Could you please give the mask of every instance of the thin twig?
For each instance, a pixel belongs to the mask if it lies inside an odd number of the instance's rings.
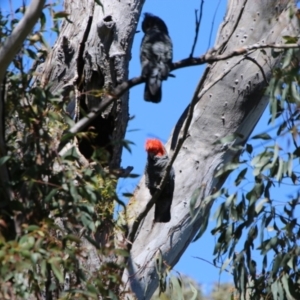
[[[95,119],[110,105],[119,98],[128,90],[132,87],[141,83],[145,81],[143,77],[139,76],[140,77],[135,77],[118,85],[111,93],[107,95],[103,102],[100,103],[98,107],[95,108],[89,113],[84,117],[77,122],[68,132],[71,136],[81,131],[89,124]],[[68,139],[66,139],[61,141],[58,147],[58,151],[59,153],[68,142]]]
[[[128,234],[127,239],[132,242],[133,242],[136,233],[139,227],[140,223],[145,217],[148,213],[154,204],[156,202],[168,179],[169,173],[176,158],[185,140],[188,135],[188,130],[190,126],[193,116],[194,108],[195,106],[206,92],[211,88],[218,82],[224,78],[231,70],[243,60],[243,58],[237,62],[229,69],[223,73],[219,76],[205,88],[203,88],[199,94],[199,91],[203,85],[207,77],[210,67],[207,67],[203,76],[196,89],[189,107],[185,123],[183,128],[182,133],[178,140],[175,148],[172,154],[163,176],[160,182],[159,186],[157,190],[153,196],[143,209],[135,220]],[[132,246],[128,245],[128,249]]]
[[[189,58],[193,57],[195,48],[197,43],[198,37],[199,32],[201,23],[202,17],[203,8],[204,0],[202,0],[201,3],[199,17],[198,19],[198,10],[195,10],[195,34],[194,41],[193,43],[191,52]]]
[[[216,268],[221,269],[222,267],[217,266],[209,261],[200,257],[198,257],[192,256],[192,257],[203,261],[215,267]],[[223,270],[231,274],[233,273],[231,272],[226,269]]]
[[[262,67],[254,58],[247,56],[245,56],[245,59],[252,61],[253,63],[257,65],[261,72],[266,83],[267,84],[269,84],[269,82]]]
[[[174,63],[171,68],[171,71],[182,68],[186,67],[191,66],[201,65],[205,63],[213,63],[219,61],[225,60],[233,57],[243,55],[247,55],[255,50],[266,49],[289,49],[300,48],[300,44],[297,43],[293,44],[265,44],[255,43],[255,44],[238,48],[226,53],[227,54],[214,55],[212,51],[209,51],[205,54],[199,57],[187,58]]]
[[[270,48],[273,49],[283,49],[300,48],[300,44],[261,44],[257,43],[252,45],[248,46],[241,47],[225,54],[217,55],[213,55],[210,51],[207,53],[199,57],[193,57],[184,59],[177,62],[173,63],[171,67],[171,71],[182,68],[193,66],[201,65],[207,63],[211,63],[228,59],[237,56],[245,55],[249,54],[255,50]],[[132,87],[145,82],[144,78],[139,76],[122,83],[115,88],[110,93],[103,102],[100,103],[100,105],[88,114],[73,126],[69,131],[70,135],[74,135],[82,130],[91,122],[98,116],[111,104],[115,101],[121,96],[128,90]],[[61,142],[58,149],[60,150],[66,145],[68,141],[66,140]]]
[[[219,0],[219,1],[215,10],[212,21],[210,33],[209,38],[207,50],[209,49],[211,42],[212,34],[214,26],[215,18],[216,18],[216,14],[218,10],[221,0]]]
[[[197,98],[198,91],[202,84],[203,84],[210,69],[210,67],[206,68],[201,80],[198,85],[195,91],[194,95],[190,104],[184,129],[182,134],[178,141],[167,166],[164,173],[156,192],[140,213],[133,224],[128,234],[127,239],[132,242],[133,242],[136,233],[141,221],[144,219],[160,195],[162,190],[167,182],[169,173],[180,149],[183,143],[184,139],[183,139],[187,131],[186,127],[189,126],[190,122],[188,122],[190,114],[191,114]]]

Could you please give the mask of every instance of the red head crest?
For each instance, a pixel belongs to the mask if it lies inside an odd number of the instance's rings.
[[[163,145],[160,140],[156,139],[147,139],[146,141],[145,148],[148,153],[152,153],[156,156],[162,156],[166,154],[166,151]]]

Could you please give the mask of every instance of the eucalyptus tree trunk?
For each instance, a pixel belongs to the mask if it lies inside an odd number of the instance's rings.
[[[158,277],[155,264],[161,254],[166,264],[171,267],[175,265],[203,223],[204,216],[208,214],[213,201],[202,200],[220,188],[226,178],[214,178],[214,174],[228,161],[239,154],[228,147],[232,144],[244,144],[258,121],[268,102],[268,98],[263,94],[268,81],[271,77],[272,68],[280,62],[280,56],[272,57],[270,48],[264,51],[254,50],[246,56],[238,55],[223,61],[216,62],[208,66],[195,92],[193,104],[185,110],[175,127],[166,147],[172,155],[178,141],[184,141],[174,164],[176,175],[175,187],[170,222],[153,224],[153,208],[147,215],[140,226],[131,247],[127,270],[123,273],[123,280],[129,290],[133,291],[138,299],[150,299],[158,284]],[[45,63],[39,70],[42,74],[39,78],[44,85],[52,83],[52,91],[63,90],[65,100],[74,99],[77,105],[84,103],[88,112],[96,109],[111,89],[128,79],[128,68],[132,43],[143,2],[142,0],[121,1],[117,0],[100,0],[102,7],[93,0],[74,1],[66,0],[65,7],[69,20],[64,21],[59,37]],[[230,0],[228,4],[227,15],[220,27],[215,46],[207,55],[211,56],[225,54],[249,45],[283,43],[282,35],[297,36],[299,28],[293,5],[288,1],[277,0],[251,1]],[[101,137],[105,142],[108,138],[115,141],[123,139],[128,121],[128,91],[102,112],[97,120],[105,130],[101,132]],[[130,232],[136,218],[151,198],[143,178],[128,206],[127,217]],[[87,244],[91,251],[87,251],[87,263],[90,270],[97,270],[101,263],[95,249]],[[122,146],[117,142],[111,152],[110,167],[115,168],[120,166]],[[194,209],[201,211],[191,224],[190,209],[190,200],[196,196],[197,200]],[[219,144],[215,142],[235,132],[239,136],[230,144]],[[101,232],[99,239],[100,246],[107,241],[101,239],[108,234]],[[105,91],[98,97],[89,91]],[[187,134],[183,134],[190,120]]]
[[[213,49],[209,51],[208,55],[225,55],[236,49],[235,56],[212,64],[208,66],[195,92],[194,101],[195,105],[193,111],[188,107],[179,119],[167,144],[167,148],[171,157],[178,141],[184,141],[173,166],[175,170],[175,188],[171,213],[172,217],[169,223],[153,223],[154,208],[149,212],[137,231],[131,250],[127,270],[123,276],[124,282],[128,284],[128,288],[134,291],[138,299],[150,299],[158,284],[158,278],[156,264],[163,267],[167,265],[172,267],[176,264],[203,223],[209,213],[214,197],[206,198],[219,190],[226,178],[222,177],[215,178],[214,174],[227,162],[239,155],[239,151],[232,151],[231,145],[243,145],[247,140],[262,114],[268,102],[268,98],[264,91],[272,74],[272,70],[280,61],[280,55],[272,56],[272,49],[250,51],[245,55],[238,55],[241,49],[250,45],[277,44],[284,44],[283,36],[297,36],[299,31],[299,24],[296,15],[296,9],[292,1],[270,0],[258,1],[246,0],[242,1],[232,0],[228,2],[227,12],[224,21],[220,26],[218,35]],[[128,206],[127,216],[130,230],[136,219],[151,198],[143,177]],[[191,223],[190,208],[190,200],[196,197],[196,202],[194,210],[199,212],[196,218]],[[219,140],[231,134],[236,134],[234,140],[229,143],[215,143]],[[192,117],[187,134],[182,134],[192,113]],[[165,264],[158,263],[161,256]]]
[[[128,69],[131,56],[131,48],[143,2],[142,0],[123,1],[115,0],[100,0],[101,6],[94,0],[82,0],[78,1],[64,0],[65,11],[68,15],[67,19],[63,22],[59,36],[52,50],[44,64],[39,66],[36,79],[44,86],[51,84],[51,92],[57,92],[63,91],[63,97],[66,104],[75,99],[75,112],[79,113],[79,106],[84,106],[87,113],[94,111],[105,100],[106,94],[120,83],[128,80]],[[109,165],[112,170],[120,167],[122,146],[121,140],[123,140],[126,131],[128,119],[128,105],[129,93],[125,92],[122,96],[105,109],[90,125],[96,127],[103,144],[114,144],[110,158]],[[102,225],[95,235],[100,247],[105,245],[112,236],[112,220],[101,220]],[[86,267],[91,271],[99,269],[101,263],[95,247],[84,241],[87,251]],[[63,227],[62,220],[56,220],[59,226]]]
[[[94,0],[72,1],[64,0],[65,12],[69,14],[68,18],[64,21],[58,38],[47,60],[39,70],[43,74],[39,78],[44,85],[50,83],[52,92],[63,90],[66,104],[72,99],[76,100],[76,105],[85,104],[87,112],[95,110],[103,100],[105,94],[124,81],[128,80],[128,68],[131,55],[132,44],[143,2],[142,0],[125,1],[111,0],[100,0],[101,6]],[[128,120],[128,91],[103,112],[96,121],[102,125],[101,138],[106,140],[121,141],[124,137]],[[110,166],[115,168],[120,167],[122,143],[116,143],[110,161]]]

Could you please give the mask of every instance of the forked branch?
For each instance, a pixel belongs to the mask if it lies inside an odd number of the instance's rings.
[[[191,52],[189,58],[193,57],[195,48],[197,43],[199,33],[202,17],[203,8],[204,0],[201,1],[199,16],[198,18],[198,10],[195,10],[195,34],[194,41],[193,43]]]
[[[190,57],[179,61],[172,64],[171,71],[187,67],[201,65],[207,63],[212,63],[229,59],[236,56],[246,56],[245,58],[249,59],[248,55],[252,53],[256,50],[265,49],[291,49],[300,48],[300,43],[292,44],[263,44],[257,43],[252,45],[241,47],[227,53],[219,55],[216,55],[213,51],[209,51],[205,54],[199,57]],[[133,87],[146,81],[143,77],[139,76],[122,83],[115,88],[107,94],[104,100],[100,103],[98,107],[94,109],[83,118],[76,123],[69,131],[70,135],[74,135],[82,130],[91,122],[98,116],[110,105],[120,97],[128,90]],[[59,152],[67,142],[67,140],[65,140],[60,143],[59,148]]]
[[[240,58],[242,59],[237,62],[229,69],[220,75],[212,82],[204,88],[202,88],[207,77],[210,67],[206,68],[205,72],[202,77],[202,78],[197,87],[190,104],[188,110],[185,122],[179,138],[177,141],[174,151],[171,154],[170,160],[166,168],[158,188],[156,192],[153,196],[149,201],[145,207],[140,213],[134,222],[129,232],[127,237],[129,248],[130,248],[141,221],[144,220],[143,219],[151,209],[155,203],[164,187],[168,179],[169,173],[176,158],[184,142],[188,135],[188,131],[192,120],[195,106],[205,93],[221,80],[237,65],[245,58]],[[199,93],[200,88],[201,92]]]

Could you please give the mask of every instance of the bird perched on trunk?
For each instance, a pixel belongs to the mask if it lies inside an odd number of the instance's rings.
[[[156,139],[147,139],[146,141],[145,148],[148,154],[147,162],[145,170],[145,181],[146,185],[150,192],[152,196],[155,194],[164,174],[166,168],[169,162],[169,159],[166,151],[163,145],[160,140]],[[155,209],[154,222],[169,222],[171,218],[171,207],[173,195],[175,174],[172,167],[169,173],[167,181],[160,195],[155,204]]]
[[[142,24],[142,29],[145,34],[142,40],[140,52],[140,57],[142,68],[142,75],[146,80],[144,95],[144,100],[156,103],[161,102],[162,92],[161,88],[162,80],[167,80],[172,62],[173,48],[172,42],[169,36],[167,27],[163,20],[158,17],[148,13],[146,13]]]

